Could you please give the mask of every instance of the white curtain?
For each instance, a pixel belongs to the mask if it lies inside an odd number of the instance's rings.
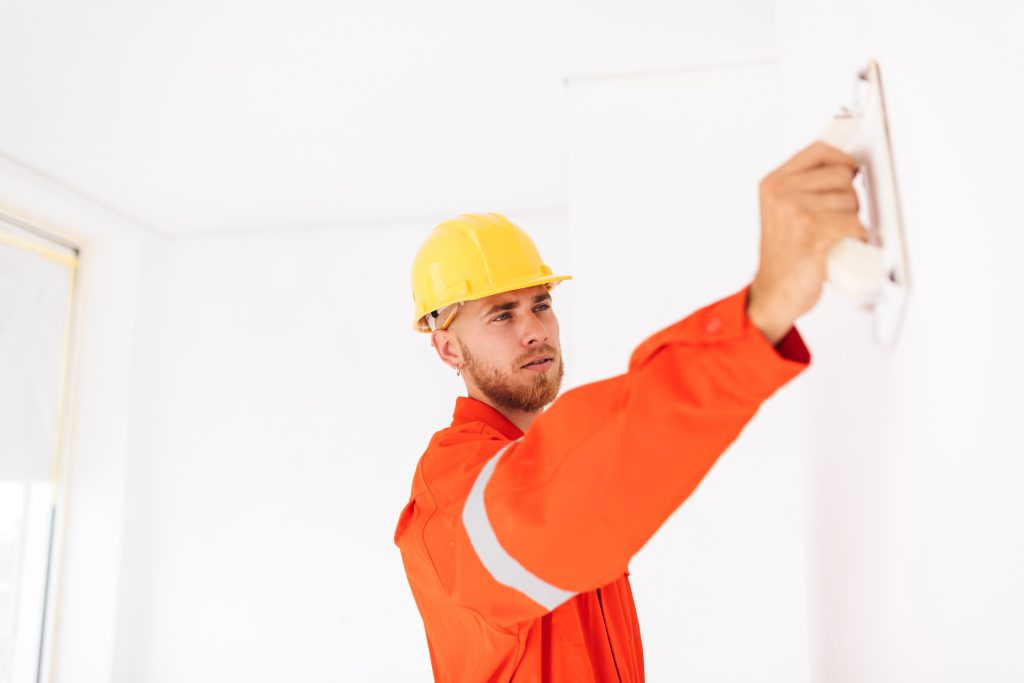
[[[73,280],[77,259],[75,251],[0,218],[0,481],[47,481],[53,476],[60,425],[66,339]]]

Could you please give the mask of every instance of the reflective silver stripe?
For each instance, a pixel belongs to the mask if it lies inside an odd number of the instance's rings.
[[[500,458],[513,442],[504,447],[487,462],[479,474],[468,496],[462,515],[462,520],[472,545],[482,563],[497,582],[519,591],[550,611],[572,597],[574,593],[556,587],[544,581],[525,568],[501,546],[488,518],[484,502],[484,491]]]

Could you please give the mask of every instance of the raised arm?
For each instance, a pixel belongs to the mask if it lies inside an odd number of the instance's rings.
[[[499,604],[488,616],[499,621],[514,621],[542,614],[577,593],[599,587],[621,575],[631,557],[689,495],[767,397],[806,367],[810,357],[794,328],[774,348],[746,316],[747,288],[649,337],[633,352],[627,373],[568,391],[539,416],[521,439],[506,445],[480,468],[459,520],[456,598],[486,611]]]

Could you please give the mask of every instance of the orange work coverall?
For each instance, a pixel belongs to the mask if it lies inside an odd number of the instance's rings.
[[[765,399],[808,366],[811,357],[795,326],[774,348],[745,315],[749,286],[650,336],[634,350],[626,373],[566,391],[522,432],[494,408],[472,398],[457,397],[452,425],[434,434],[416,469],[409,501],[400,516],[395,533],[413,595],[424,623],[435,680],[444,682],[565,681],[644,681],[644,667],[639,628],[627,570],[629,560],[695,488]]]

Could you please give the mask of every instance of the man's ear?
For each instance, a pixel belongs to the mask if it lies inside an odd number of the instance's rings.
[[[457,370],[465,365],[460,347],[454,335],[449,330],[434,330],[431,334],[431,343],[442,362]]]

